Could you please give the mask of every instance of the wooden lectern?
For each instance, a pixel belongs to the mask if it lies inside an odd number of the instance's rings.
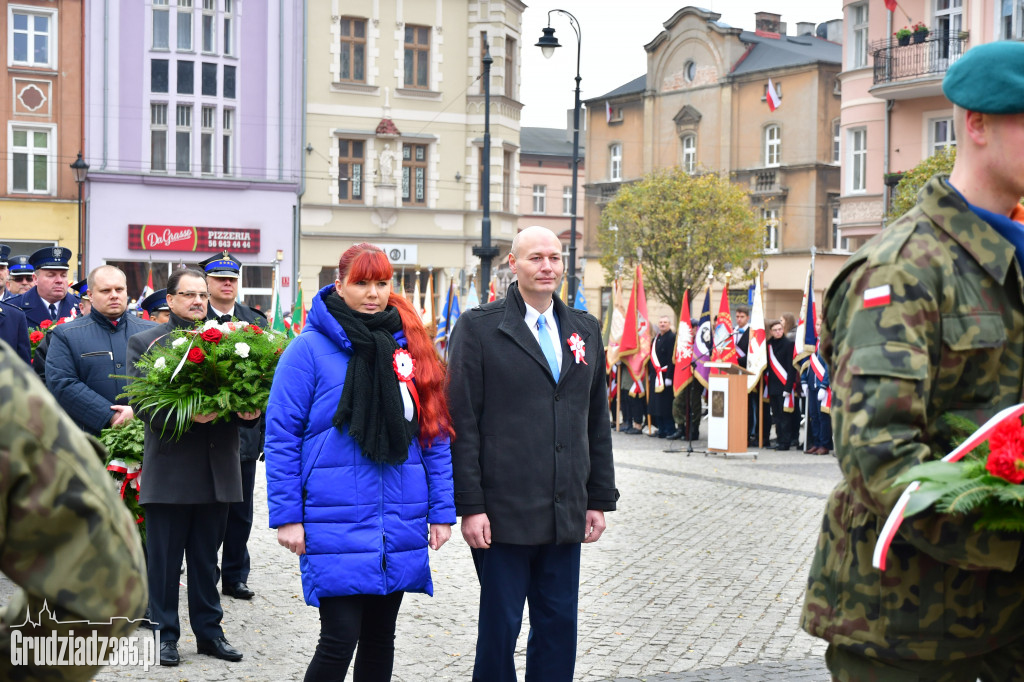
[[[747,375],[752,374],[747,370],[733,363],[709,362],[704,365],[712,370],[708,380],[708,452],[719,454],[735,454],[746,453],[748,448],[747,383]]]

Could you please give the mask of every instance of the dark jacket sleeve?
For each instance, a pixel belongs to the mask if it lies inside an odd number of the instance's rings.
[[[76,353],[71,347],[70,341],[62,328],[59,327],[49,334],[49,346],[46,358],[46,385],[57,401],[79,424],[88,427],[97,433],[107,426],[114,415],[109,401],[81,380],[76,363]]]
[[[457,436],[451,445],[456,507],[457,516],[485,513],[485,499],[481,479],[479,418],[483,409],[482,361],[483,355],[476,330],[472,328],[477,317],[467,313],[453,331],[449,346],[448,384],[449,404],[455,430]]]
[[[610,420],[608,404],[607,375],[605,366],[603,362],[594,374],[589,400],[588,432],[591,472],[587,484],[588,500],[586,509],[604,511],[614,511],[619,494],[615,486]],[[599,327],[592,331],[591,340],[598,345],[598,358],[605,358],[605,353]]]

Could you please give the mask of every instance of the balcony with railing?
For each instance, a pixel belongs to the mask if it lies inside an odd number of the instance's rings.
[[[870,91],[873,95],[885,99],[906,99],[932,96],[941,94],[941,82],[947,70],[967,49],[968,34],[964,31],[956,34],[932,32],[923,41],[902,45],[892,40],[881,41],[872,45],[874,84]]]

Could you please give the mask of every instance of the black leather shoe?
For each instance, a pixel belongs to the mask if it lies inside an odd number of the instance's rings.
[[[248,600],[255,596],[255,593],[243,582],[238,582],[224,585],[222,591],[224,595],[230,596],[239,599]]]
[[[229,644],[224,636],[211,640],[197,640],[197,650],[199,654],[210,655],[220,659],[235,662],[239,661],[243,658],[243,654]]]
[[[785,445],[779,444],[781,445],[777,445],[774,449],[777,451],[787,451],[791,448],[790,447],[789,445]]]
[[[167,641],[160,644],[160,657],[159,662],[161,666],[178,666],[180,662],[179,653],[176,642]]]
[[[683,436],[683,430],[678,429],[666,437],[667,440],[680,440]]]

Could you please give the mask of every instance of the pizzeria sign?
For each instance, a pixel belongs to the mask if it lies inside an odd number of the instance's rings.
[[[228,250],[234,253],[260,253],[260,229],[244,229],[142,224],[129,224],[128,246],[130,250],[193,252],[213,252]]]

